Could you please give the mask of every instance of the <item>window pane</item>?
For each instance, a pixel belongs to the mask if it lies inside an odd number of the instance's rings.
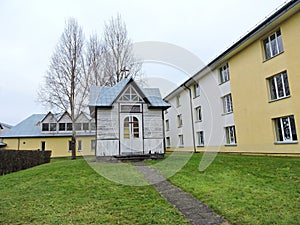
[[[277,99],[276,90],[275,83],[275,79],[273,76],[270,80],[269,78],[270,93],[271,99],[274,100],[272,99]]]
[[[83,130],[88,131],[89,129],[89,123],[83,123]]]
[[[67,123],[67,131],[72,131],[72,123]]]
[[[283,141],[282,131],[281,126],[281,121],[278,117],[278,119],[275,119],[275,126],[277,141]]]
[[[66,124],[64,123],[59,123],[59,131],[65,131],[66,127]]]
[[[283,75],[284,85],[286,96],[289,96],[290,94],[289,86],[287,74],[285,71],[282,75]]]
[[[277,36],[277,40],[278,48],[279,52],[278,53],[284,52],[283,51],[283,45],[281,33],[282,32],[278,31],[276,32]]]
[[[83,129],[82,128],[81,123],[75,123],[75,130],[79,131]]]
[[[56,131],[57,124],[55,123],[50,123],[50,131]]]
[[[284,97],[284,93],[282,81],[281,75],[277,75],[275,78],[276,80],[277,88],[278,96],[279,98]]]
[[[283,130],[284,140],[287,141],[291,140],[291,135],[290,130],[289,119],[288,117],[284,117],[283,119],[282,117],[282,124]]]
[[[274,56],[278,54],[277,44],[275,36],[275,34],[274,34],[270,36],[270,43],[271,51],[271,55]]]
[[[265,58],[267,59],[271,58],[271,54],[269,41],[267,38],[264,42],[265,54]]]
[[[49,124],[47,123],[43,123],[42,126],[42,131],[49,131]]]
[[[295,141],[297,140],[296,128],[295,125],[294,116],[290,116],[289,119],[290,117],[290,122],[292,134],[292,138],[294,142]]]

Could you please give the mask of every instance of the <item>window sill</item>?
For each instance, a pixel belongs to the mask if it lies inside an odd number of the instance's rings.
[[[286,99],[291,97],[291,95],[283,97],[277,99],[273,99],[269,100],[269,103],[276,102],[281,100]]]
[[[264,59],[263,63],[264,63],[276,57],[277,56],[278,56],[284,53],[284,51],[281,52],[267,59]]]
[[[229,112],[221,114],[223,116],[233,114],[233,111]]]
[[[196,120],[195,123],[199,123],[203,121],[201,120]]]
[[[290,144],[298,144],[298,141],[278,141],[274,142],[275,145],[279,145]]]
[[[226,144],[223,146],[228,147],[233,147],[238,145],[235,143],[233,144]]]

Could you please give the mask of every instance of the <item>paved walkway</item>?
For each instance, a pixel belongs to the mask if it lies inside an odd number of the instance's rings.
[[[159,193],[173,205],[182,213],[185,218],[189,220],[190,224],[197,225],[207,225],[218,224],[227,225],[229,224],[226,220],[215,213],[206,205],[202,203],[197,199],[190,194],[184,191],[167,181],[166,181],[164,177],[156,172],[153,168],[151,168],[142,162],[133,163],[138,170],[143,173],[146,178],[155,188]]]

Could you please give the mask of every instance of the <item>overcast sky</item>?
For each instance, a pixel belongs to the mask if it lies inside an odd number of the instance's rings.
[[[104,21],[108,21],[112,17],[120,13],[127,26],[128,33],[133,42],[152,41],[166,42],[177,45],[193,53],[204,62],[208,63],[252,28],[285,2],[285,0],[253,0],[249,1],[239,0],[218,0],[214,1],[204,0],[130,0],[72,0],[68,1],[60,0],[0,0],[0,103],[0,122],[15,125],[34,113],[46,113],[48,109],[44,108],[36,102],[36,93],[48,67],[52,53],[59,40],[64,28],[65,20],[71,17],[75,18],[82,27],[87,38],[93,31],[100,35],[103,30]],[[145,68],[145,76],[162,76],[168,72],[167,77],[174,76],[181,76],[171,68],[153,69]],[[182,75],[181,80],[188,78]]]

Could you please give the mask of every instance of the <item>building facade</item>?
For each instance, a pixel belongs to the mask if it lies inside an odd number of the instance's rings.
[[[207,150],[229,152],[273,154],[300,154],[300,148],[298,141],[300,130],[300,72],[299,68],[300,46],[300,0],[289,2],[266,19],[196,74],[164,98],[173,106],[165,112],[166,143],[168,147],[184,150],[203,151]]]
[[[165,154],[163,119],[163,110],[170,106],[162,100],[159,89],[155,88],[142,88],[138,86],[134,80],[131,78],[122,80],[113,87],[108,87],[96,86],[91,88],[89,105],[91,114],[96,120],[97,128],[97,139],[96,156],[104,158],[107,157],[144,155],[161,154]]]
[[[47,114],[34,114],[24,120],[6,132],[0,135],[0,139],[5,143],[4,149],[23,150],[52,150],[52,157],[62,157],[71,156],[71,147],[72,125],[71,119],[68,113],[66,112],[62,114],[54,114],[50,112]],[[95,121],[87,115],[89,114],[81,113],[75,123],[76,135],[76,145],[77,155],[94,155],[96,146],[95,135]]]

